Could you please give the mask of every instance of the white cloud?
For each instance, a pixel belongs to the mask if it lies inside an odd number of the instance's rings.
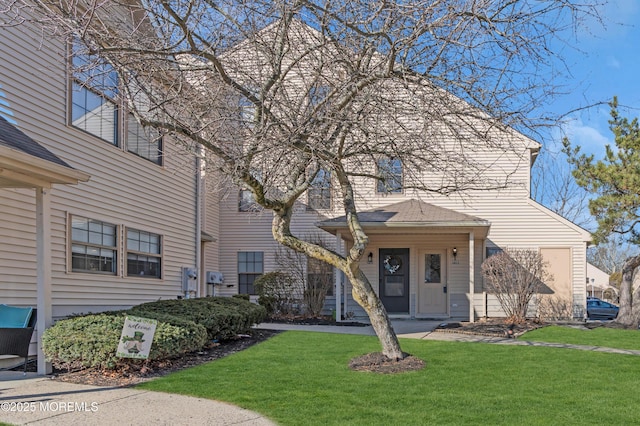
[[[563,125],[562,131],[569,140],[572,146],[580,146],[582,152],[589,154],[595,154],[597,158],[602,157],[605,151],[605,145],[614,146],[613,135],[604,135],[593,123],[584,123],[581,118],[574,118]]]

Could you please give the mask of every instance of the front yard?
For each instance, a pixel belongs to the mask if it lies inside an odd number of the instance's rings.
[[[376,337],[289,331],[227,358],[186,370],[140,385],[144,389],[184,394],[225,401],[262,413],[282,425],[330,425],[507,424],[631,424],[637,421],[637,385],[640,381],[640,357],[635,356],[543,347],[511,346],[402,339],[404,350],[426,361],[427,367],[421,371],[391,375],[351,371],[348,367],[349,359],[379,349]],[[610,330],[615,334],[622,330]]]

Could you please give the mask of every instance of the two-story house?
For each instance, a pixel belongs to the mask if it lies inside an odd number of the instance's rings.
[[[210,295],[254,294],[253,281],[263,273],[276,269],[276,245],[271,234],[271,213],[253,210],[247,190],[238,188],[222,199],[206,189],[212,182],[203,177],[201,160],[170,139],[141,127],[118,96],[118,82],[105,64],[98,78],[88,78],[81,65],[90,58],[75,54],[68,40],[44,38],[38,29],[27,23],[0,28],[0,114],[3,118],[0,128],[0,300],[5,304],[38,306],[38,334],[55,319],[75,313],[120,309],[151,300]],[[484,291],[480,265],[493,252],[508,247],[538,249],[548,262],[554,281],[548,284],[569,315],[582,317],[586,298],[586,249],[590,234],[532,200],[529,189],[530,171],[541,145],[519,134],[520,149],[508,154],[501,152],[485,161],[517,166],[513,176],[517,186],[479,192],[468,198],[438,196],[397,186],[381,185],[376,179],[364,177],[355,182],[360,220],[370,239],[362,267],[392,317],[467,320],[500,315],[499,304]],[[324,175],[300,202],[291,228],[299,235],[320,235],[333,249],[343,252],[352,244],[332,177]],[[334,288],[327,298],[325,312],[335,311],[336,317],[365,315],[351,296],[350,283],[339,273],[334,273]],[[362,165],[374,171],[383,166],[394,182],[403,182],[407,167],[396,159],[382,157]],[[222,272],[223,282],[206,285],[207,271]],[[39,356],[39,370],[44,371],[44,357]]]
[[[350,146],[352,158],[343,161],[344,168],[353,167],[352,179],[360,221],[370,240],[361,266],[391,315],[406,318],[430,318],[468,320],[501,314],[496,298],[484,291],[480,265],[489,255],[506,248],[536,250],[543,256],[553,279],[540,302],[540,312],[565,317],[583,317],[586,297],[586,248],[590,241],[589,233],[531,199],[530,192],[531,169],[542,145],[515,131],[491,126],[478,120],[469,106],[459,98],[442,93],[427,84],[388,82],[380,86],[386,93],[371,93],[365,102],[387,106],[379,111],[372,107],[367,118],[367,134]],[[332,55],[327,40],[317,31],[302,23],[293,23],[284,45],[274,44],[275,36],[261,35],[258,43],[245,42],[228,55],[237,55],[233,70],[261,93],[270,89],[267,71],[255,69],[254,63],[270,64],[280,59],[268,55],[279,46],[286,53],[281,64],[293,64],[278,91],[264,95],[271,105],[283,97],[282,108],[292,107],[285,116],[301,115],[321,100],[314,100],[314,96],[332,91],[337,97],[324,100],[330,109],[332,101],[340,104],[340,91],[349,89],[340,79],[349,72],[340,68],[340,63],[350,61],[346,52],[330,66],[321,67],[314,56],[306,53],[327,50],[326,56]],[[220,230],[220,268],[228,286],[217,289],[221,294],[254,293],[253,282],[260,274],[278,268],[271,232],[271,213],[253,209],[248,189],[238,188],[220,206]],[[353,243],[347,224],[336,177],[323,173],[309,192],[301,198],[292,222],[292,231],[301,236],[319,234],[331,248],[344,253]],[[443,195],[419,187],[418,183],[463,180],[465,172],[460,165],[482,172],[482,178],[504,181],[508,185]],[[352,300],[350,283],[339,273],[335,273],[333,294],[327,299],[326,312],[336,311],[336,316],[364,316],[364,311]],[[425,119],[421,107],[432,102],[452,102],[450,115],[466,117],[459,120],[477,123],[477,129],[466,128],[457,132],[447,131],[456,119],[446,122],[437,113]],[[402,158],[380,150],[414,143],[416,156],[446,157],[460,155],[464,160],[438,168],[412,161],[405,149]],[[318,146],[338,157],[331,144]],[[506,140],[508,144],[494,143],[485,136]],[[356,145],[376,139],[359,152]],[[292,127],[304,127],[308,122],[293,121]],[[394,104],[401,104],[404,109],[391,109]],[[409,142],[397,134],[414,138]],[[374,177],[386,175],[385,182]],[[317,90],[319,84],[326,84],[323,90]]]
[[[168,139],[143,129],[131,115],[118,96],[118,83],[106,67],[100,81],[87,81],[81,72],[73,73],[88,58],[70,55],[72,47],[65,39],[44,38],[39,30],[26,23],[0,28],[0,166],[0,303],[38,307],[38,335],[56,319],[73,314],[125,308],[143,302],[170,298],[199,296],[205,293],[199,271],[204,269],[202,255],[205,246],[217,239],[205,230],[204,205],[199,160]],[[214,259],[206,267],[217,267]]]

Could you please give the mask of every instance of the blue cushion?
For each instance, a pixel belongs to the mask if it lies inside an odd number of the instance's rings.
[[[33,308],[29,307],[17,307],[0,304],[0,328],[24,328],[28,326]]]

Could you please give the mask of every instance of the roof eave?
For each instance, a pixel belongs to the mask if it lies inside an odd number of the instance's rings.
[[[87,173],[68,167],[4,146],[0,146],[0,177],[16,183],[15,187],[51,187],[52,184],[75,184],[88,181],[91,176]]]

